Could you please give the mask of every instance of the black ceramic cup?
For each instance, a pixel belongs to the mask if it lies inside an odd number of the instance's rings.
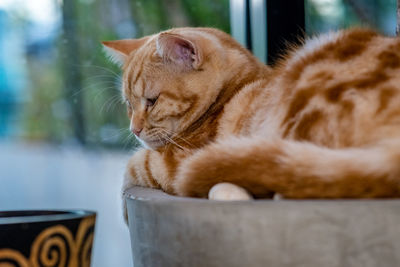
[[[49,267],[89,267],[90,265],[96,214],[88,211],[34,211],[8,211],[0,212],[0,267],[40,267],[44,266]]]

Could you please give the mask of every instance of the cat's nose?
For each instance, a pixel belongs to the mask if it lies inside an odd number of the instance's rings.
[[[139,137],[140,134],[143,128],[133,128],[132,131],[135,135]]]

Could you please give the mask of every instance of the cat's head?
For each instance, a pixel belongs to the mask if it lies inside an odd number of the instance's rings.
[[[103,42],[107,52],[113,61],[119,64],[123,71],[123,85],[122,92],[127,105],[131,131],[143,142],[151,148],[157,148],[170,142],[174,138],[182,133],[206,112],[229,83],[237,78],[252,56],[228,35],[216,29],[204,28],[177,28],[139,39],[131,39]]]

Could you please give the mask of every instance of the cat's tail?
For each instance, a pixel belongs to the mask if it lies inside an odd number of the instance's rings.
[[[331,149],[309,143],[290,140],[268,140],[252,138],[236,138],[218,143],[212,144],[196,153],[181,165],[175,184],[176,193],[180,195],[200,197],[206,197],[211,187],[215,184],[222,182],[228,182],[243,187],[257,197],[268,196],[272,192],[276,192],[288,198],[345,198],[400,197],[400,140],[392,140],[374,146],[359,148]]]

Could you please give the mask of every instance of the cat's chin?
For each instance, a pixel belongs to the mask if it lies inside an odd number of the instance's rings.
[[[165,144],[159,141],[151,141],[147,142],[142,142],[146,144],[145,146],[146,148],[150,148],[154,150],[165,145]]]
[[[143,147],[147,149],[153,149],[153,150],[158,148],[164,146],[165,144],[159,140],[143,140],[135,136],[138,141],[139,141],[142,146]]]

